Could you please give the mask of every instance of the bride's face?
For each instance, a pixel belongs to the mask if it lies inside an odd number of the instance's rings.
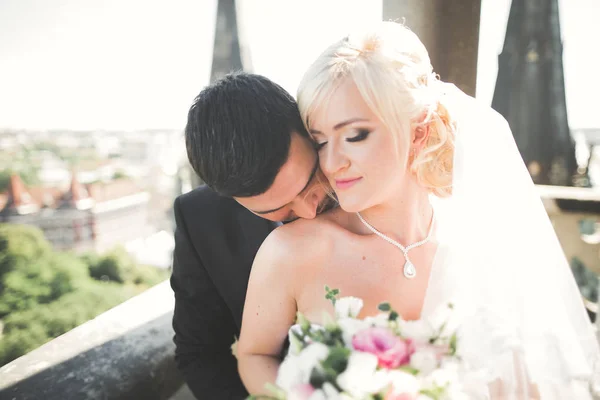
[[[318,149],[321,168],[337,195],[340,205],[345,211],[354,212],[375,206],[399,195],[405,187],[409,175],[405,162],[409,149],[395,149],[396,145],[391,133],[366,104],[354,83],[348,80],[333,93],[326,105],[320,106],[310,118],[310,130]]]

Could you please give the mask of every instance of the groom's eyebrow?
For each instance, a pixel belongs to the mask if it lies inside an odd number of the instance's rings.
[[[315,176],[317,172],[319,165],[319,159],[317,158],[310,175],[305,185],[302,189],[294,198],[296,197],[306,190]],[[271,210],[261,211],[251,211],[257,214],[262,215],[271,213],[279,210],[283,208],[289,204],[290,203],[286,203],[286,204],[280,207]]]

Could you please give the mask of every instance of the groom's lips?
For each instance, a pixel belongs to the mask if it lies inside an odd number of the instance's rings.
[[[338,189],[343,190],[349,188],[362,179],[362,177],[358,177],[358,178],[347,179],[341,180],[335,180],[337,190]]]

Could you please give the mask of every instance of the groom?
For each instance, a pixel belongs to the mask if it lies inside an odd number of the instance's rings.
[[[237,363],[231,351],[231,345],[239,334],[245,295],[252,263],[258,249],[266,237],[279,223],[299,218],[314,218],[316,214],[330,206],[323,187],[319,184],[318,158],[301,119],[295,100],[284,89],[262,76],[244,73],[227,76],[206,88],[198,95],[189,111],[185,133],[188,158],[195,171],[206,184],[176,199],[174,205],[176,225],[174,258],[171,285],[175,294],[175,308],[173,322],[177,364],[191,390],[198,399],[242,399],[248,395],[237,373]]]

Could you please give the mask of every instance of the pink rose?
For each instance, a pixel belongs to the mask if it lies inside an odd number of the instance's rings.
[[[407,365],[410,361],[410,357],[415,351],[414,345],[410,339],[405,340],[395,335],[389,329],[378,327],[373,327],[360,331],[353,337],[352,344],[356,350],[371,353],[378,357],[378,365],[383,368],[392,369],[403,365]]]
[[[315,390],[310,384],[298,384],[293,387],[291,393],[287,396],[288,400],[308,400]]]

